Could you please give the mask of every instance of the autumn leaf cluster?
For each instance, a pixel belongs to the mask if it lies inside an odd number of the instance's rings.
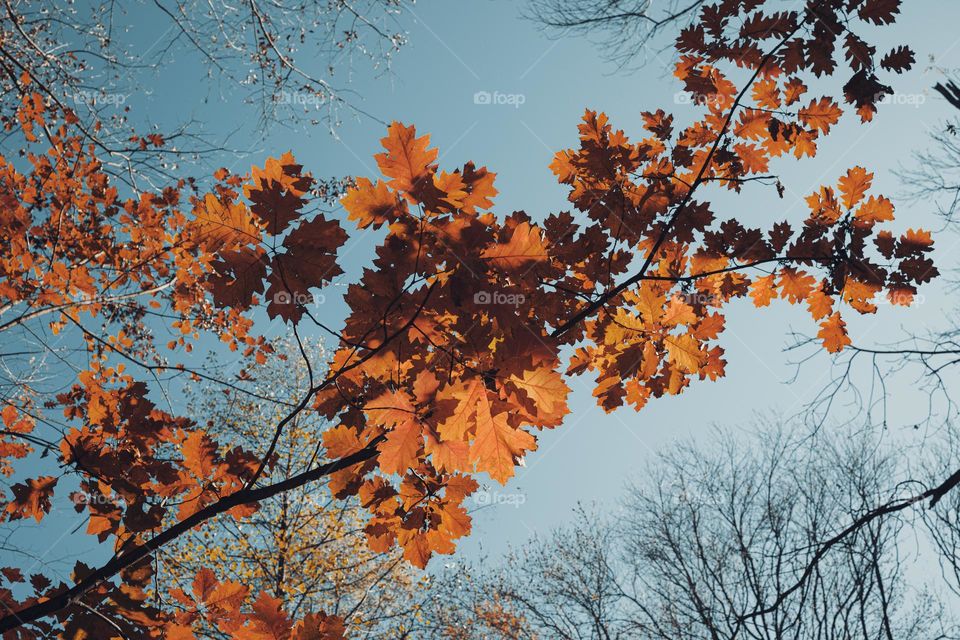
[[[549,167],[567,191],[572,210],[536,217],[520,211],[504,216],[493,213],[495,173],[472,162],[442,169],[429,137],[402,123],[391,124],[376,160],[380,176],[359,177],[343,198],[344,221],[315,206],[315,179],[287,152],[240,176],[221,169],[208,190],[190,178],[155,192],[122,196],[71,119],[33,96],[6,125],[32,149],[23,162],[0,158],[4,258],[0,266],[0,304],[11,317],[0,330],[18,330],[36,322],[80,344],[85,357],[66,391],[42,397],[26,386],[3,410],[2,470],[28,454],[33,425],[54,422],[63,430],[53,450],[62,467],[77,473],[83,494],[121,497],[77,502],[89,518],[86,532],[114,545],[115,557],[97,570],[78,565],[71,586],[31,576],[32,595],[18,598],[7,588],[2,602],[19,616],[0,619],[4,631],[26,622],[46,631],[51,614],[69,628],[114,631],[88,607],[103,607],[134,637],[190,637],[196,616],[212,616],[231,637],[336,637],[343,622],[320,611],[293,622],[271,597],[201,571],[191,589],[170,594],[181,606],[174,616],[147,603],[151,549],[214,517],[249,517],[259,501],[324,476],[336,498],[356,497],[370,515],[363,528],[374,552],[399,546],[408,562],[423,568],[434,553],[450,554],[472,525],[463,501],[478,488],[477,475],[505,484],[537,446],[537,432],[562,426],[573,376],[589,376],[596,401],[607,411],[684,391],[692,382],[724,376],[724,307],[740,298],[764,308],[775,300],[806,306],[825,349],[834,353],[850,343],[844,314],[877,312],[877,296],[908,305],[919,286],[936,276],[928,231],[893,232],[894,204],[873,191],[869,169],[853,166],[807,197],[804,215],[751,227],[711,204],[711,193],[770,188],[789,198],[774,170],[812,156],[849,110],[861,123],[871,120],[889,88],[881,78],[910,68],[914,54],[903,45],[881,55],[855,29],[894,23],[900,0],[810,0],[797,10],[770,10],[763,0],[727,0],[702,6],[698,19],[677,38],[675,76],[697,105],[697,117],[685,124],[663,109],[643,112],[640,138],[632,140],[601,113],[585,111],[576,147],[558,152]],[[262,448],[223,447],[198,422],[157,405],[161,373],[189,384],[212,380],[235,392],[273,354],[256,323],[276,318],[292,333],[319,330],[336,336],[336,353],[275,424],[265,425]],[[263,481],[284,428],[301,412],[315,412],[333,425],[321,435],[325,462],[281,484]],[[344,273],[336,261],[350,235],[365,229],[379,234],[374,258],[345,292],[346,318],[338,329],[316,315],[308,301]],[[58,477],[46,475],[16,484],[5,508],[6,518],[44,518],[57,491]],[[220,379],[192,365],[189,354],[201,340],[212,336],[237,353],[246,365],[235,379]],[[836,77],[841,83],[836,97],[813,90]],[[491,304],[489,293],[512,294],[516,304]],[[165,343],[157,339],[157,326],[173,334]]]

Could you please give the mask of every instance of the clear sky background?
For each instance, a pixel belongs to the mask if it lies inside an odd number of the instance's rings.
[[[680,87],[671,75],[672,53],[653,50],[632,69],[620,70],[604,60],[590,40],[543,33],[519,15],[522,2],[507,0],[423,0],[396,18],[410,38],[387,74],[375,74],[359,62],[349,84],[362,97],[361,108],[381,119],[415,124],[440,150],[440,166],[449,170],[471,159],[497,173],[499,216],[521,208],[537,219],[568,207],[566,186],[558,184],[547,167],[555,151],[577,145],[577,125],[585,108],[606,111],[615,127],[640,138],[643,110],[673,110],[681,122],[693,116],[693,108],[675,99]],[[593,402],[590,379],[572,379],[571,413],[563,427],[540,435],[540,447],[507,487],[489,486],[495,504],[476,510],[473,535],[459,546],[463,559],[500,555],[508,548],[567,521],[578,503],[599,502],[613,508],[625,482],[643,472],[654,454],[676,438],[704,438],[712,425],[751,430],[759,414],[789,417],[799,414],[831,378],[831,360],[820,354],[797,370],[791,363],[812,352],[784,353],[794,331],[813,336],[817,329],[803,308],[777,304],[759,311],[743,301],[730,306],[721,343],[727,351],[727,377],[720,381],[695,383],[679,397],[653,400],[639,413],[627,408],[607,415]],[[821,144],[817,159],[786,160],[774,165],[788,190],[781,201],[770,187],[751,187],[738,197],[718,196],[715,211],[760,226],[802,214],[803,198],[821,184],[833,184],[849,167],[860,164],[876,173],[875,192],[892,196],[898,205],[898,227],[942,228],[929,202],[907,204],[896,197],[905,188],[892,171],[911,162],[911,153],[929,147],[928,134],[955,112],[930,87],[944,77],[939,69],[960,69],[960,3],[937,0],[911,0],[897,24],[883,31],[882,45],[909,43],[917,53],[918,65],[893,86],[902,98],[882,108],[874,124],[863,126],[851,117]],[[126,103],[140,120],[164,123],[193,117],[215,133],[238,129],[230,143],[250,152],[239,158],[229,155],[210,164],[242,171],[288,149],[317,176],[377,175],[374,160],[385,126],[365,117],[353,118],[347,110],[335,137],[323,126],[279,125],[257,133],[256,110],[234,95],[221,96],[220,86],[188,55],[167,62],[159,75],[143,79],[152,91],[131,95]],[[957,301],[944,282],[922,289],[922,304],[910,309],[882,307],[877,315],[847,320],[855,343],[873,345],[942,326]],[[877,430],[878,438],[896,438],[918,446],[938,422],[912,428],[928,416],[927,397],[910,371],[891,380],[887,430]],[[368,264],[378,236],[375,232],[353,237],[344,250],[347,284]],[[127,37],[149,43],[161,24],[147,4],[131,10],[134,26]],[[937,237],[936,261],[945,274],[957,264],[958,237],[945,232]],[[321,313],[328,324],[336,327],[345,312],[337,289],[331,289]],[[523,96],[521,105],[474,104],[478,91]],[[830,417],[835,423],[848,418],[853,410],[840,403]],[[82,520],[64,513],[65,531]],[[80,546],[54,552],[75,557]],[[281,336],[285,326],[276,322],[269,331]],[[836,80],[829,80],[830,93],[836,94]]]

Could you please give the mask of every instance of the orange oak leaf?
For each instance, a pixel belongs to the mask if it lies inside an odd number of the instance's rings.
[[[225,248],[233,248],[244,245],[259,243],[261,235],[260,229],[247,207],[241,203],[222,201],[213,194],[207,194],[202,202],[198,203],[194,210],[195,219],[193,225],[199,242],[208,252],[215,253]]]
[[[375,229],[396,219],[404,213],[406,205],[382,180],[378,180],[375,184],[365,177],[358,177],[355,185],[348,190],[341,202],[348,214],[348,219],[356,222],[360,228],[366,228],[371,226]]]
[[[416,410],[409,396],[402,390],[386,391],[363,406],[370,423],[388,430],[385,440],[378,447],[380,468],[387,474],[402,473],[409,467],[415,465],[422,442],[420,424],[416,416]]]
[[[342,425],[325,430],[322,435],[322,440],[329,456],[333,458],[343,458],[354,453],[361,450],[364,445],[361,441],[355,429]]]
[[[823,224],[831,225],[837,222],[840,218],[842,214],[839,204],[832,188],[821,186],[819,192],[814,193],[807,197],[806,201],[811,211],[811,219]]]
[[[846,324],[841,318],[839,312],[835,312],[820,323],[820,329],[817,335],[823,342],[825,349],[831,353],[835,353],[840,351],[851,342],[846,330]]]
[[[761,140],[765,138],[769,135],[768,130],[770,119],[770,115],[763,111],[746,109],[741,112],[740,118],[738,123],[734,129],[736,135],[742,138],[753,140]]]
[[[210,436],[201,431],[192,431],[184,441],[182,446],[184,465],[196,478],[203,479],[208,477],[214,469],[217,450],[217,445]]]
[[[409,418],[399,423],[388,432],[384,441],[378,447],[380,454],[378,459],[381,470],[385,473],[390,474],[403,473],[410,467],[415,466],[422,443],[421,432],[421,426],[417,420]]]
[[[873,178],[873,174],[858,166],[850,169],[845,176],[841,177],[838,184],[844,206],[848,209],[852,209],[857,204],[861,201],[866,192],[871,186]]]
[[[198,572],[192,585],[196,601],[203,604],[207,609],[229,611],[237,609],[244,600],[249,590],[246,586],[232,581],[220,582],[211,569],[205,568]]]
[[[522,390],[528,399],[533,401],[533,424],[545,426],[557,426],[569,411],[566,400],[570,390],[558,372],[548,367],[542,367],[535,370],[527,370],[523,372],[522,376],[512,375],[510,380],[518,389]]]
[[[468,162],[463,166],[462,177],[467,193],[460,207],[463,212],[473,214],[478,209],[490,209],[493,205],[493,199],[499,192],[494,186],[496,174],[489,171],[484,167],[477,169],[472,162]]]
[[[387,152],[375,155],[378,166],[385,177],[391,178],[388,184],[393,189],[410,194],[417,194],[430,180],[435,168],[433,164],[437,157],[439,151],[429,148],[429,135],[416,137],[416,129],[412,126],[407,127],[398,122],[393,122],[388,129],[388,135],[380,141]]]
[[[894,205],[890,200],[882,196],[879,197],[871,196],[861,204],[854,214],[857,222],[870,225],[880,222],[886,222],[894,219]]]
[[[481,257],[489,260],[495,265],[503,269],[518,269],[547,259],[547,252],[539,228],[522,221],[513,231],[508,242],[495,244],[486,249],[481,253]]]
[[[784,89],[784,96],[785,104],[789,106],[797,102],[807,90],[806,85],[798,78],[795,77],[786,82]]]
[[[370,423],[387,428],[395,427],[416,417],[416,409],[409,395],[403,389],[384,392],[364,405],[364,411],[367,415]]]
[[[470,454],[479,471],[488,473],[493,479],[504,485],[514,474],[516,465],[526,452],[536,449],[536,442],[532,435],[509,424],[507,413],[503,412],[491,416],[491,408],[485,395],[481,395],[476,405],[476,438],[471,447]]]
[[[798,113],[800,120],[813,129],[824,133],[828,133],[833,125],[837,124],[842,114],[842,109],[834,102],[829,98],[823,97],[818,100],[812,100],[808,106],[799,110]]]
[[[814,320],[819,320],[831,314],[833,307],[833,298],[823,293],[822,287],[818,287],[808,296],[808,308]]]
[[[702,351],[699,343],[692,335],[686,334],[677,336],[669,335],[664,339],[664,345],[669,355],[671,362],[682,372],[689,373],[696,372],[705,360],[705,356]]]
[[[431,457],[432,464],[438,471],[445,472],[465,471],[469,472],[473,470],[469,462],[469,454],[470,448],[468,443],[457,440],[441,440],[430,433],[426,431],[424,452]]]
[[[763,173],[769,170],[769,157],[762,149],[752,144],[746,143],[738,143],[733,147],[748,173]]]
[[[776,80],[772,78],[764,78],[755,83],[752,92],[753,100],[760,106],[769,109],[776,109],[780,108],[781,102]]]
[[[455,407],[450,413],[438,426],[438,430],[443,440],[448,441],[466,440],[468,432],[474,429],[477,403],[482,398],[486,399],[486,390],[482,382],[476,378],[472,378],[466,385],[460,384],[445,386],[438,395],[438,399],[446,401]]]
[[[294,628],[291,640],[343,640],[346,636],[346,628],[343,619],[335,615],[328,615],[321,612],[307,614]]]
[[[814,277],[803,271],[797,270],[791,267],[787,267],[781,270],[778,284],[781,289],[781,296],[793,304],[806,299],[812,290],[816,281]]]
[[[283,610],[281,601],[262,591],[251,606],[252,612],[248,614],[246,623],[234,632],[234,637],[238,640],[289,640],[293,625],[288,614]]]
[[[760,307],[764,307],[769,305],[772,299],[776,297],[776,285],[775,276],[771,275],[757,278],[750,284],[750,294],[754,301],[755,306]]]

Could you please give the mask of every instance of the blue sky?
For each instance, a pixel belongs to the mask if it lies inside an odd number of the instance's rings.
[[[470,159],[498,173],[496,210],[501,216],[522,208],[537,219],[568,207],[565,187],[557,183],[547,167],[554,152],[576,144],[577,124],[585,108],[606,111],[615,126],[639,137],[642,111],[662,108],[684,119],[694,112],[675,98],[680,87],[671,76],[669,53],[651,51],[644,65],[623,71],[604,61],[589,40],[543,33],[518,14],[521,3],[508,0],[424,0],[396,19],[410,37],[388,74],[375,74],[360,62],[348,85],[363,97],[362,108],[381,119],[415,124],[440,150],[440,165],[448,170]],[[792,364],[801,354],[783,352],[794,330],[811,336],[817,330],[803,309],[777,305],[761,311],[739,302],[731,306],[722,343],[727,352],[727,378],[695,384],[679,397],[655,400],[639,413],[626,408],[608,415],[594,405],[588,379],[572,379],[572,411],[563,427],[541,435],[539,448],[507,487],[490,486],[493,505],[476,510],[474,534],[460,546],[463,557],[498,556],[506,549],[568,520],[578,501],[614,504],[625,482],[643,471],[654,453],[676,438],[701,438],[715,425],[750,430],[759,414],[790,416],[799,414],[831,377],[830,359],[821,354],[796,371]],[[719,196],[716,210],[762,226],[798,214],[805,196],[821,183],[832,183],[850,167],[860,163],[876,173],[875,190],[893,197],[898,206],[898,227],[941,228],[930,203],[904,203],[895,197],[905,189],[892,172],[929,144],[927,137],[953,110],[930,89],[943,76],[935,68],[960,69],[959,4],[932,0],[905,2],[903,18],[882,37],[883,46],[909,42],[917,53],[918,65],[894,86],[901,99],[883,108],[874,124],[863,126],[850,119],[822,144],[817,158],[774,165],[787,188],[784,200],[758,186],[736,198]],[[257,112],[233,95],[222,101],[216,82],[200,71],[196,60],[186,56],[167,63],[158,76],[145,79],[151,92],[131,95],[127,103],[139,119],[170,123],[188,116],[207,123],[212,133],[241,128],[232,143],[251,152],[240,158],[225,155],[211,166],[228,165],[240,172],[288,149],[317,176],[375,175],[374,154],[385,131],[380,123],[344,112],[345,121],[332,136],[325,127],[275,126],[252,138]],[[878,344],[898,338],[904,330],[921,332],[942,326],[956,299],[942,282],[922,290],[922,304],[908,310],[882,306],[879,315],[849,320],[851,334],[857,344]],[[891,380],[888,430],[878,430],[878,438],[898,438],[917,445],[932,427],[910,428],[927,415],[926,395],[908,372]],[[345,247],[346,283],[369,262],[377,234],[360,234]],[[945,232],[937,237],[936,259],[944,272],[956,265],[957,237]],[[139,19],[128,37],[148,42],[158,26],[146,5],[132,14]],[[344,314],[334,289],[321,313],[335,327]],[[476,92],[500,95],[506,104],[475,104]],[[841,404],[834,408],[833,420],[842,420],[853,410]],[[277,336],[285,330],[279,322],[269,329]]]

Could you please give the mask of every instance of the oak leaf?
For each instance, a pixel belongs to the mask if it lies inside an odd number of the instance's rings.
[[[828,133],[831,127],[839,121],[842,111],[838,105],[827,97],[823,97],[818,100],[812,100],[808,106],[799,110],[798,115],[801,121],[813,129],[824,133]]]
[[[482,252],[481,256],[500,268],[508,270],[521,268],[547,259],[547,251],[539,229],[526,222],[522,222],[513,229],[509,241],[492,245]]]
[[[382,180],[378,180],[375,184],[365,177],[358,177],[355,185],[348,190],[341,202],[348,214],[348,219],[356,222],[359,228],[366,228],[371,226],[376,229],[399,218],[405,211],[405,204]]]
[[[550,426],[557,426],[569,411],[566,401],[567,396],[570,390],[558,372],[551,368],[543,367],[535,370],[525,370],[521,376],[511,375],[510,380],[515,386],[523,391],[527,398],[533,401],[533,423],[537,425]]]
[[[866,192],[870,188],[873,178],[873,174],[858,166],[850,169],[845,176],[841,177],[838,184],[844,206],[849,210],[861,201]]]
[[[680,335],[669,335],[664,338],[664,345],[671,361],[678,370],[687,373],[696,372],[704,362],[705,358],[698,341],[692,335],[684,334]]]
[[[35,478],[31,478],[22,483],[17,483],[11,486],[14,498],[6,506],[5,511],[9,520],[15,520],[27,517],[33,517],[37,522],[41,521],[51,508],[51,501],[58,478],[50,476],[42,476]]]
[[[416,129],[412,126],[407,127],[398,122],[393,122],[388,129],[388,135],[380,141],[387,152],[375,155],[376,161],[383,175],[391,179],[387,184],[393,189],[414,195],[428,183],[435,168],[433,164],[437,157],[439,151],[429,148],[429,135],[416,137]]]
[[[491,416],[491,407],[485,395],[480,395],[476,405],[476,437],[470,449],[471,459],[476,463],[478,471],[487,473],[495,480],[504,485],[514,474],[516,465],[526,452],[536,449],[536,442],[532,435],[509,424],[507,412],[500,412]]]
[[[216,253],[225,248],[235,248],[242,245],[259,243],[261,235],[260,229],[247,207],[241,203],[224,201],[211,194],[207,194],[202,202],[198,203],[194,210],[195,219],[193,225],[199,242],[209,252]]]
[[[840,351],[851,342],[846,330],[846,324],[841,318],[839,312],[835,312],[821,323],[817,335],[823,342],[825,349],[831,353],[835,353]]]

